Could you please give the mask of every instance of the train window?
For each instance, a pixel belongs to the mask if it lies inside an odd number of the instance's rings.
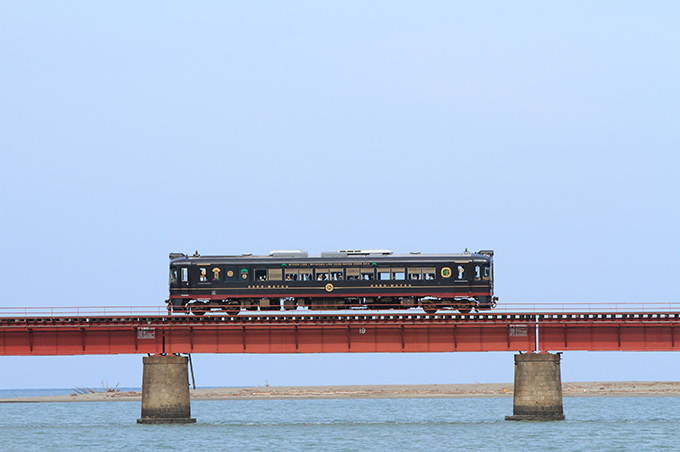
[[[361,271],[361,276],[362,280],[373,280],[375,279],[375,275],[374,270],[373,268],[362,268]]]
[[[434,280],[436,272],[434,267],[427,267],[422,269],[422,271],[423,279],[428,280]]]
[[[312,279],[312,270],[310,269],[300,269],[299,274],[300,280],[303,281],[311,281]]]
[[[181,282],[186,283],[188,282],[188,269],[187,267],[183,267],[182,269],[181,267]]]
[[[489,280],[490,278],[490,268],[488,265],[484,265],[483,267],[482,278],[484,280]]]
[[[242,281],[246,281],[249,280],[249,273],[248,269],[241,269],[240,272],[240,277]]]
[[[476,265],[475,268],[475,275],[474,279],[477,280],[481,279],[481,269],[480,265]]]
[[[421,275],[422,269],[418,267],[419,268],[408,268],[407,272],[408,274],[408,279],[413,280],[419,280],[421,279]]]
[[[316,280],[322,281],[324,280],[328,280],[329,278],[329,271],[328,267],[323,269],[317,269],[315,270],[316,276]]]
[[[178,278],[177,269],[175,268],[171,268],[170,271],[170,284],[174,284],[177,283],[177,276]]]
[[[390,269],[388,268],[378,268],[378,280],[389,280],[390,278]]]
[[[207,269],[202,267],[203,268],[199,268],[199,282],[207,282]]]
[[[462,265],[458,265],[457,268],[457,279],[461,280],[465,279],[465,269]]]
[[[346,270],[347,280],[359,280],[360,278],[360,269],[358,268],[347,268]]]
[[[404,280],[405,278],[405,268],[392,268],[391,271],[392,271],[392,275],[394,280]]]
[[[255,272],[255,280],[258,281],[266,281],[267,279],[267,270],[265,269],[256,269]]]
[[[286,268],[284,271],[285,275],[285,280],[288,281],[297,281],[298,279],[298,269],[290,269]]]
[[[343,271],[338,269],[333,269],[330,274],[331,274],[331,279],[334,280],[340,280],[344,279],[343,276]]]
[[[220,276],[221,270],[219,267],[215,267],[211,269],[212,281],[216,282],[220,280]]]
[[[284,278],[282,278],[283,270],[279,268],[280,269],[269,269],[268,272],[268,280],[273,281],[280,281]]]

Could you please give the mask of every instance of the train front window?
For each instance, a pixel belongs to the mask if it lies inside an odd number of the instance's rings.
[[[490,270],[490,266],[486,265],[483,266],[482,279],[485,280],[490,280],[491,273]]]
[[[182,267],[181,270],[181,282],[186,283],[188,282],[188,268],[186,267]]]
[[[169,275],[170,280],[170,284],[174,284],[177,283],[178,273],[176,268],[171,268],[170,271],[170,277]]]

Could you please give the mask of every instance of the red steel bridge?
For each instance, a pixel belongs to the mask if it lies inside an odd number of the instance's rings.
[[[519,306],[501,308],[490,312],[463,315],[445,311],[432,315],[411,311],[374,312],[360,311],[313,312],[300,310],[277,313],[245,312],[232,317],[221,314],[200,316],[166,314],[158,309],[126,308],[0,308],[0,355],[48,355],[196,353],[297,353],[511,351],[517,352],[560,351],[680,351],[680,303],[667,303],[656,305],[586,305],[573,305],[537,305],[531,309],[523,309]]]

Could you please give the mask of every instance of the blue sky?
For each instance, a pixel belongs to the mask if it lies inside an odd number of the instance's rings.
[[[168,252],[267,253],[273,249],[300,249],[313,252],[351,248],[389,248],[397,252],[450,252],[495,249],[496,291],[503,303],[677,302],[679,237],[680,113],[680,7],[674,2],[574,2],[566,3],[344,2],[334,5],[312,2],[199,2],[50,3],[0,1],[1,270],[4,277],[0,306],[157,306],[167,297]],[[408,355],[194,356],[200,385],[505,382],[512,381],[512,353]],[[103,379],[126,386],[141,385],[141,356],[2,358],[1,388],[95,386]],[[570,353],[564,354],[563,380],[676,380],[677,355],[661,353]]]

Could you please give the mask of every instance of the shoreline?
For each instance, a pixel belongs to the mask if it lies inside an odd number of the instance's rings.
[[[474,383],[470,384],[388,385],[305,386],[276,386],[205,388],[190,390],[192,400],[272,400],[295,399],[367,399],[390,398],[511,398],[513,394],[513,383]],[[665,382],[633,381],[631,382],[566,382],[562,384],[563,397],[680,397],[680,382]],[[12,398],[0,398],[0,403],[46,403],[124,401],[141,401],[141,391],[123,391],[119,392],[101,392],[82,394]]]

